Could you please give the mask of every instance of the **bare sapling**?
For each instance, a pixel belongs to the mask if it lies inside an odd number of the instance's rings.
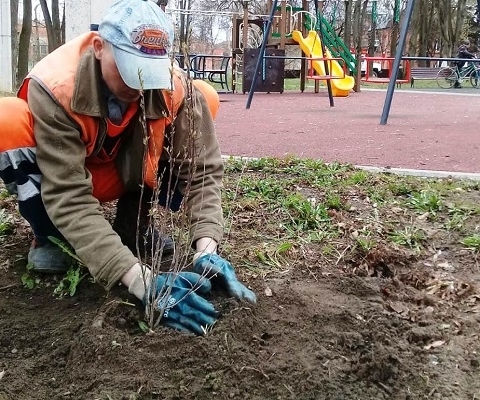
[[[145,198],[148,192],[142,183],[141,188],[141,195],[137,217],[136,242],[137,256],[141,263],[150,269],[144,269],[144,283],[147,295],[145,303],[145,319],[150,329],[157,328],[163,317],[168,315],[169,310],[186,297],[175,299],[171,296],[172,285],[175,279],[183,279],[178,274],[192,266],[192,238],[194,234],[192,230],[191,212],[188,202],[191,188],[197,167],[197,160],[201,159],[204,150],[197,141],[203,132],[199,132],[194,120],[194,88],[190,77],[185,77],[185,99],[182,112],[186,112],[188,123],[188,136],[182,135],[184,143],[178,143],[175,125],[177,115],[171,115],[166,125],[164,142],[162,148],[154,148],[155,156],[161,153],[160,164],[154,167],[157,181],[149,199]],[[147,232],[153,233],[155,229],[162,238],[169,236],[174,242],[174,251],[172,256],[164,256],[164,240],[147,240],[147,236],[140,237],[140,208],[146,199],[149,207]],[[140,106],[144,151],[143,176],[145,176],[145,167],[147,159],[148,145],[152,133],[148,127],[145,111],[144,99],[142,94]],[[169,278],[162,287],[158,287],[156,276],[161,274],[168,274]],[[173,204],[179,200],[173,196],[176,191],[180,191],[183,196],[179,204]],[[178,68],[172,58],[171,69],[171,81],[173,85],[173,68]],[[173,102],[173,97],[166,95],[164,100]],[[188,293],[198,289],[193,285]],[[174,110],[175,106],[171,103],[169,109]],[[141,82],[141,70],[139,76]],[[141,248],[146,250],[141,252]]]

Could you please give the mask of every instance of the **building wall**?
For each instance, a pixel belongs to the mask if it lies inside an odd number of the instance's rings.
[[[66,40],[68,41],[81,34],[90,31],[90,24],[99,24],[102,18],[102,16],[106,11],[116,0],[104,0],[100,1],[96,0],[65,0],[66,12],[66,26],[65,24]]]
[[[13,89],[12,62],[11,41],[11,31],[10,8],[10,0],[0,0],[0,55],[1,53],[0,62],[0,91],[11,92]]]

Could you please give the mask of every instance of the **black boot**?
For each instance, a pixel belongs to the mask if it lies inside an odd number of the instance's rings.
[[[117,203],[117,212],[112,226],[114,230],[120,237],[123,243],[135,254],[137,253],[137,240],[140,253],[151,252],[160,249],[163,255],[168,255],[173,253],[174,249],[174,242],[170,237],[161,235],[159,231],[149,224],[149,215],[151,192],[147,191],[143,193],[141,209],[139,213],[140,191],[127,193],[120,198]],[[137,237],[137,218],[139,223],[139,232]]]

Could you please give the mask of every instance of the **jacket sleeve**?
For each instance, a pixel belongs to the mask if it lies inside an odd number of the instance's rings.
[[[79,127],[39,84],[32,79],[29,84],[28,101],[34,120],[34,132],[37,145],[37,163],[42,173],[41,188],[41,196],[47,212],[51,220],[73,248],[78,256],[88,268],[92,276],[109,290],[137,261],[137,259],[123,243],[103,215],[99,202],[93,195],[91,174],[85,167],[86,150],[85,145],[81,139]]]
[[[193,242],[202,237],[208,237],[220,242],[223,235],[223,215],[221,201],[221,192],[224,169],[213,120],[206,100],[199,90],[189,83],[190,88],[186,89],[186,97],[190,97],[188,93],[191,90],[191,102],[186,99],[173,124],[171,135],[171,154],[173,154],[174,172],[178,177],[179,189],[183,194],[187,190],[186,208],[190,219],[190,236]],[[193,174],[191,164],[190,159],[193,163]]]

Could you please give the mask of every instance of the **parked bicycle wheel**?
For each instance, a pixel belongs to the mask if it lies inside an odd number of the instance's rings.
[[[480,68],[472,71],[470,75],[470,84],[475,88],[480,88]]]
[[[447,89],[453,87],[453,86],[458,78],[456,71],[453,68],[449,67],[444,67],[438,72],[436,81],[437,81],[438,86],[441,88]]]

